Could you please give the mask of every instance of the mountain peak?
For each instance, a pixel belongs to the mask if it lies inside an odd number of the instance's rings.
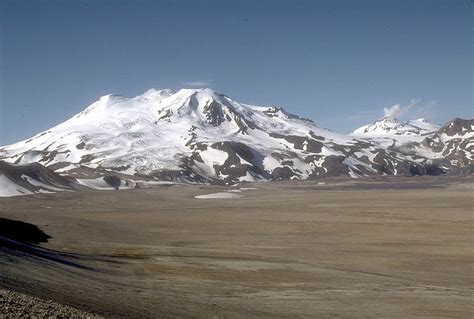
[[[138,96],[147,99],[152,99],[158,97],[165,97],[170,96],[176,92],[170,89],[164,89],[158,90],[154,88],[151,88],[140,95]]]
[[[189,97],[194,96],[198,97],[201,99],[208,99],[221,100],[224,95],[212,89],[208,88],[182,88],[176,92],[177,97],[178,96],[185,97]]]
[[[462,159],[454,163],[469,163],[472,159],[471,153],[459,153],[452,143],[441,150],[438,145],[449,137],[461,146],[468,145],[464,140],[472,136],[472,121],[456,120],[446,126],[443,132],[433,133],[437,130],[424,119],[403,122],[393,117],[385,117],[357,130],[350,136],[339,134],[319,127],[312,122],[291,114],[281,108],[243,104],[209,88],[185,88],[177,91],[151,89],[140,95],[130,98],[106,94],[74,117],[29,139],[0,148],[0,158],[12,163],[26,163],[37,162],[66,174],[88,174],[89,170],[97,170],[98,174],[114,172],[130,176],[144,176],[161,179],[200,182],[231,183],[247,181],[311,178],[342,175],[355,177],[383,174],[413,174],[413,171],[423,173],[424,164],[431,160],[426,154],[438,158],[442,152],[450,152]],[[385,151],[390,146],[405,145],[409,142],[417,147],[405,155],[404,148]],[[437,138],[435,148],[430,147],[430,137]],[[443,167],[459,165],[443,162]]]
[[[215,94],[219,94],[218,92],[213,89],[209,88],[182,88],[177,92],[181,92],[186,93],[184,92],[193,93],[202,93]]]
[[[474,119],[463,119],[458,117],[446,123],[439,131],[439,133],[443,133],[449,136],[463,136],[467,134],[472,135],[474,130]]]
[[[419,118],[412,121],[414,121],[423,123],[427,123],[428,122],[426,118],[422,117],[423,118]]]
[[[403,122],[394,117],[390,116],[389,117],[385,117],[370,124],[361,127],[353,131],[352,135],[359,136],[389,137],[392,138],[409,135],[412,136],[420,136],[424,134],[433,132],[439,129],[440,126],[429,122],[425,118],[421,118]]]
[[[397,118],[393,116],[387,116],[385,117],[384,117],[380,119],[373,122],[373,123],[384,122],[394,122],[401,123],[401,121]]]

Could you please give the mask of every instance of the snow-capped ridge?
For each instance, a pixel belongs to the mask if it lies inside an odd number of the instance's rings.
[[[151,88],[143,93],[143,94],[138,95],[137,98],[149,99],[153,99],[159,97],[161,98],[170,96],[176,93],[176,92],[170,89],[163,89],[159,90],[154,88]]]
[[[62,123],[29,139],[0,148],[0,160],[18,164],[39,163],[59,174],[83,178],[92,171],[94,176],[113,173],[123,175],[128,179],[145,177],[168,181],[211,183],[235,183],[248,181],[317,178],[342,175],[350,176],[438,174],[451,167],[464,166],[470,163],[471,157],[464,155],[463,150],[470,151],[472,126],[469,121],[446,127],[446,132],[436,137],[438,127],[423,118],[404,122],[392,117],[387,117],[357,129],[350,135],[340,134],[320,127],[311,121],[292,114],[279,106],[257,106],[238,102],[230,97],[208,88],[163,90],[152,89],[133,97],[106,95],[98,99],[83,111]],[[439,167],[436,161],[443,156],[444,152],[456,153],[452,162]],[[450,139],[456,139],[456,144],[446,141]]]
[[[412,120],[412,121],[420,123],[425,123],[429,121],[424,117],[423,117],[421,118],[420,118]]]
[[[404,136],[408,135],[417,136],[428,133],[432,133],[440,128],[440,126],[429,122],[424,118],[407,121],[401,121],[393,116],[389,116],[373,122],[373,123],[360,127],[352,132],[351,135],[362,137],[368,136],[375,137],[389,137]]]

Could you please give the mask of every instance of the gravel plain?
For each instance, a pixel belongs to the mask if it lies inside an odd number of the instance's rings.
[[[236,187],[186,185],[122,191],[97,191],[69,192],[0,199],[0,217],[34,224],[48,236],[47,241],[28,249],[23,246],[0,246],[0,285],[2,289],[2,311],[20,313],[33,308],[33,315],[63,316],[98,314],[107,318],[431,318],[473,318],[473,238],[472,233],[473,177],[378,178],[360,180],[330,179],[323,181],[276,182],[239,185],[241,198],[221,198],[195,199],[200,195],[226,192]],[[15,298],[11,290],[41,299]]]
[[[97,319],[102,317],[79,310],[72,307],[59,304],[51,300],[44,300],[24,294],[6,290],[0,288],[0,318],[29,318],[33,319],[48,318],[56,319],[63,318]]]

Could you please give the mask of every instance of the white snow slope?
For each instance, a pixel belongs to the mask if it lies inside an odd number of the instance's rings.
[[[369,137],[377,137],[384,132],[391,136],[421,136],[437,127],[422,120],[398,124],[392,118],[358,129],[351,135],[339,134],[318,126],[311,121],[289,114],[280,108],[255,106],[243,104],[210,89],[151,90],[132,98],[113,95],[103,96],[77,115],[54,127],[27,140],[0,148],[0,160],[18,164],[36,162],[48,166],[67,163],[57,170],[63,175],[80,166],[118,172],[128,175],[141,174],[175,179],[204,181],[219,180],[230,182],[312,177],[342,174],[355,177],[385,173],[401,173],[397,167],[401,162],[420,163],[425,159],[386,151],[384,142]],[[181,172],[169,177],[167,172]]]
[[[434,133],[442,127],[436,124],[430,123],[426,119],[422,118],[403,122],[393,117],[386,117],[369,124],[361,127],[353,131],[350,135],[359,138],[375,140],[385,146],[394,145],[400,145],[409,142],[419,142],[424,139],[426,135]]]
[[[0,173],[0,197],[9,197],[13,196],[28,195],[33,193],[30,191],[18,185],[9,179],[4,175]]]

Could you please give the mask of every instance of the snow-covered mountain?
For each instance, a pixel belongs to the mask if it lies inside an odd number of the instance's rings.
[[[389,149],[394,150],[402,154],[409,154],[416,157],[424,158],[428,162],[433,163],[447,171],[453,173],[457,172],[468,173],[474,171],[473,165],[474,137],[474,120],[466,120],[458,118],[448,122],[443,126],[431,123],[424,118],[403,122],[392,117],[387,117],[382,119],[361,127],[352,132],[350,135],[358,138],[371,140]]]
[[[407,121],[401,121],[393,117],[386,117],[364,126],[363,126],[353,131],[350,135],[358,138],[375,140],[379,143],[385,146],[398,145],[408,142],[421,141],[425,136],[438,130],[442,126],[428,122],[425,118],[423,118]]]
[[[27,140],[0,148],[0,159],[12,163],[21,164],[38,162],[60,174],[79,177],[98,177],[113,172],[120,176],[199,182],[232,183],[247,181],[314,178],[343,175],[355,177],[359,176],[425,173],[449,170],[447,166],[434,169],[433,159],[419,155],[414,147],[407,152],[388,148],[376,138],[355,132],[351,135],[339,134],[320,127],[311,121],[291,114],[278,107],[254,106],[237,102],[229,97],[209,89],[153,90],[132,98],[113,95],[104,96],[70,119]],[[366,127],[369,132],[378,132],[390,127],[391,132],[404,132],[404,136],[421,137],[436,127],[420,119],[396,126],[393,119],[384,119],[384,123]]]
[[[474,120],[468,120],[457,118],[446,124],[434,133],[426,135],[421,142],[416,142],[406,143],[398,149],[405,154],[416,154],[424,157],[441,166],[450,167],[451,173],[459,172],[464,173],[474,173],[474,167],[473,159],[474,155]]]
[[[353,131],[351,135],[363,137],[391,137],[395,138],[399,136],[418,136],[437,131],[442,126],[428,122],[425,118],[422,118],[403,122],[393,117],[386,117],[369,124],[361,127]]]

